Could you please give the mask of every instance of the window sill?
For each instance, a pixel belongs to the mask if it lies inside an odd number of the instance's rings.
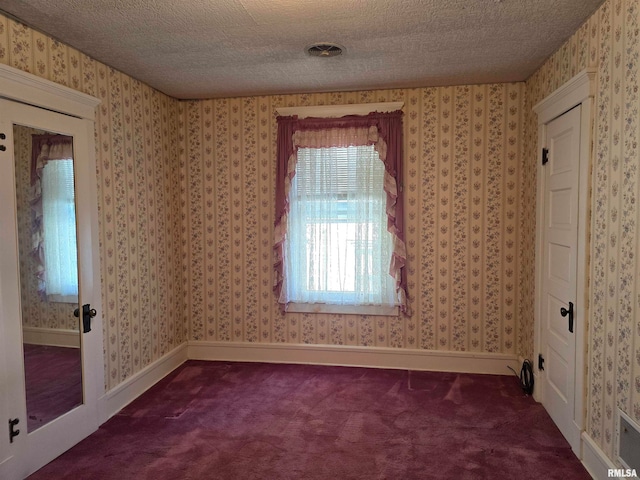
[[[56,303],[78,304],[78,295],[67,295],[51,294],[46,296],[47,302]]]
[[[286,308],[286,313],[317,313],[340,314],[358,315],[379,316],[399,316],[399,308],[396,306],[359,305],[346,305],[324,304],[311,304],[289,303]]]

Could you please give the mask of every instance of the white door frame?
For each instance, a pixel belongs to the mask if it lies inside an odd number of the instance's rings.
[[[77,205],[78,215],[92,220],[77,233],[85,238],[84,242],[96,246],[79,260],[90,265],[93,270],[93,278],[83,278],[83,284],[91,283],[90,290],[100,292],[100,265],[99,236],[95,147],[95,112],[100,100],[86,94],[5,65],[0,65],[0,98],[52,111],[77,118],[83,121],[85,128],[82,141],[87,150],[86,161],[81,165],[76,165],[77,178],[76,183],[76,190],[82,198],[94,198],[94,202],[81,203]],[[90,355],[90,371],[83,371],[83,379],[87,400],[95,402],[95,410],[99,413],[99,402],[104,395],[104,356],[101,293],[90,299],[92,306],[98,313],[92,320],[92,331],[83,337],[85,355]],[[0,439],[0,478],[11,478],[15,472],[24,466],[15,465],[15,457],[18,452],[8,444],[8,436],[5,431]],[[6,335],[0,336],[0,380],[4,386],[17,385],[12,380],[8,359],[1,354],[4,350],[3,342],[7,340]],[[4,415],[1,420],[6,426],[9,404],[15,397],[11,391],[0,391],[0,414]],[[21,434],[27,434],[26,420],[20,424]],[[3,290],[11,290],[11,286],[4,285]],[[0,328],[4,325],[4,319],[0,318]],[[101,422],[96,417],[96,426]]]
[[[542,149],[547,146],[546,124],[578,105],[582,105],[580,125],[580,148],[578,194],[578,231],[577,254],[577,290],[575,318],[576,330],[575,386],[574,415],[573,421],[580,432],[584,430],[586,391],[586,349],[588,337],[587,331],[588,285],[588,255],[590,228],[589,208],[590,188],[590,171],[592,155],[593,121],[593,100],[596,88],[596,68],[590,68],[582,71],[539,103],[532,108],[538,116],[538,154],[537,185],[535,287],[536,291],[534,305],[534,375],[535,383],[534,398],[540,402],[544,397],[544,384],[542,377],[544,373],[537,369],[538,354],[542,352],[541,335],[543,324],[541,316],[541,308],[543,273],[543,229],[545,214],[545,177],[542,165]],[[581,446],[572,446],[578,458],[582,458]]]

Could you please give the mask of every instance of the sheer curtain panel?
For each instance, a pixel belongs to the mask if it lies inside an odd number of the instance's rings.
[[[32,158],[31,179],[33,191],[32,204],[33,216],[32,239],[33,251],[38,262],[37,271],[39,282],[39,292],[50,301],[59,301],[73,303],[77,302],[78,288],[76,224],[73,155],[73,138],[61,135],[32,135]]]
[[[278,117],[278,171],[276,183],[275,256],[275,276],[274,288],[279,302],[285,309],[288,302],[327,303],[337,305],[393,305],[406,312],[406,259],[402,215],[402,111],[333,118],[316,118]]]

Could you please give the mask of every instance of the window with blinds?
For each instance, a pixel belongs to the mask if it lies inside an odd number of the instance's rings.
[[[338,305],[394,305],[395,284],[388,272],[392,249],[392,235],[387,231],[386,198],[384,187],[385,168],[373,146],[355,146],[342,148],[300,148],[297,153],[298,161],[290,192],[290,210],[288,220],[288,237],[285,243],[287,288],[292,301],[298,303],[316,303]]]
[[[49,161],[42,170],[42,193],[44,252],[45,278],[45,289],[48,300],[75,304],[78,300],[78,274],[76,228],[74,180],[73,159]]]

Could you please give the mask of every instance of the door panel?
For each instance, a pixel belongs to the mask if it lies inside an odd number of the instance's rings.
[[[91,172],[89,157],[89,131],[87,121],[9,101],[0,100],[0,132],[5,135],[5,151],[0,151],[0,188],[3,204],[0,214],[0,226],[3,247],[0,252],[1,320],[5,335],[5,354],[8,402],[6,415],[19,421],[15,428],[21,431],[9,446],[11,461],[8,478],[23,478],[58,456],[97,429],[98,423],[97,399],[101,386],[96,385],[103,369],[101,337],[94,333],[80,334],[79,320],[72,315],[78,306],[100,297],[98,272],[93,261],[93,220],[90,206],[96,204],[90,190],[82,187],[82,181],[95,182],[95,170]],[[75,180],[75,193],[78,287],[76,296],[41,293],[48,301],[41,300],[37,308],[32,304],[33,300],[26,292],[34,281],[24,250],[29,250],[29,239],[38,231],[26,218],[23,210],[33,195],[24,184],[22,159],[31,156],[15,149],[17,136],[34,134],[34,130],[73,137],[73,169]],[[63,350],[77,354],[71,383],[60,392],[61,377],[46,378],[42,367],[37,368],[38,385],[33,384],[34,373],[25,375],[25,357],[32,354],[31,345],[35,343],[51,343],[49,333],[54,333],[53,338],[60,338],[57,323],[63,324],[70,340]],[[34,327],[35,317],[42,314],[48,316],[41,329]],[[50,413],[48,403],[65,405],[57,411]],[[53,320],[51,309],[58,311],[62,319]],[[53,366],[54,356],[49,356],[48,368]],[[41,335],[34,340],[34,329]],[[55,283],[45,275],[51,286]],[[70,398],[63,401],[63,396],[68,394]],[[94,330],[101,328],[97,321]],[[24,323],[33,328],[23,328]],[[35,391],[37,403],[33,403]]]
[[[561,314],[561,309],[569,309],[569,302],[576,303],[577,287],[578,195],[579,179],[581,107],[578,106],[549,123],[546,128],[546,136],[549,153],[549,162],[544,168],[544,194],[545,216],[543,238],[543,262],[541,304],[542,325],[541,338],[545,361],[543,404],[556,424],[575,450],[579,444],[580,432],[575,423],[574,401],[575,397],[576,341],[575,333],[569,331],[569,319]]]
[[[16,194],[21,300],[21,322],[23,329],[23,344],[28,433],[33,431],[83,403],[82,388],[81,341],[78,318],[73,315],[78,306],[77,242],[73,166],[72,137],[14,124],[15,190]],[[38,168],[33,169],[34,160]]]

